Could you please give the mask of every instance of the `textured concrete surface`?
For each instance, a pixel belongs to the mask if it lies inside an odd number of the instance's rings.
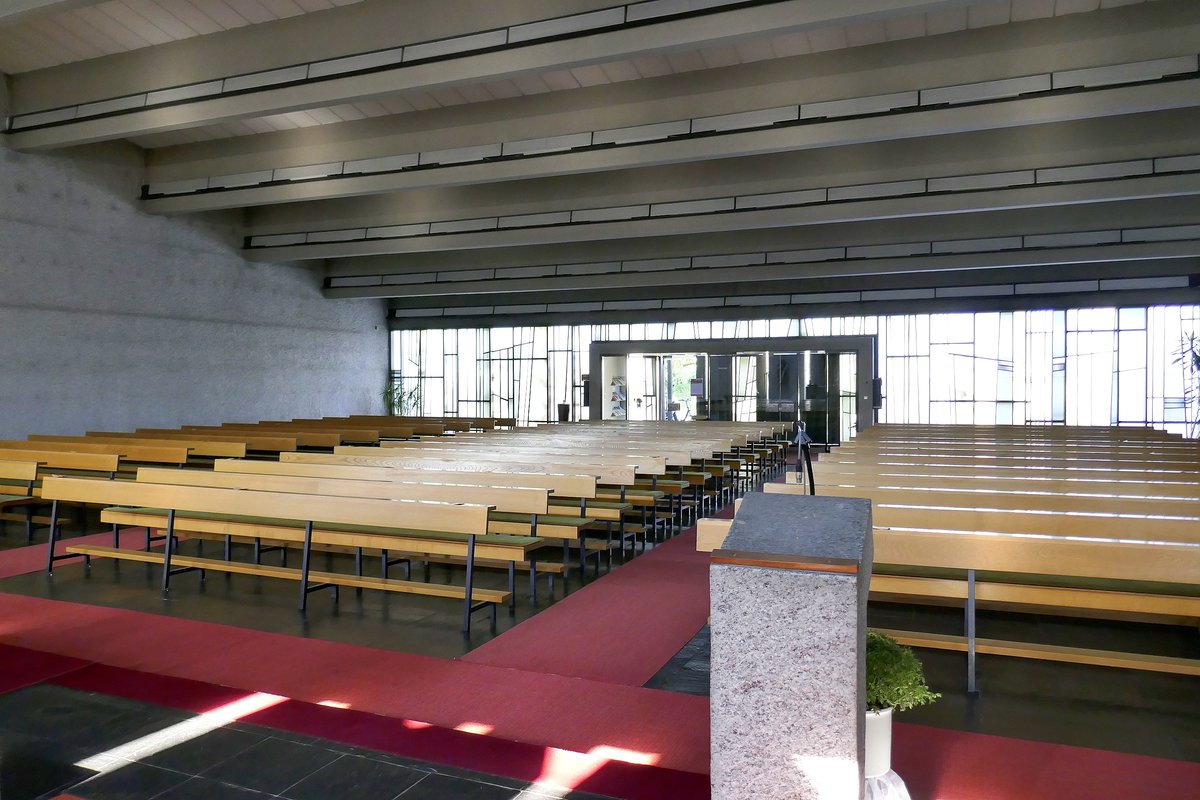
[[[830,558],[860,561],[863,554],[864,541],[870,534],[870,501],[863,499],[815,496],[800,496],[751,492],[744,497],[722,549],[824,559]]]
[[[711,615],[712,783],[714,800],[797,798],[850,800],[861,796],[864,698],[865,616],[870,563],[870,508],[865,501],[837,502],[831,498],[752,494],[746,497],[724,549],[816,558],[850,558],[862,565],[857,574],[714,563],[710,568]]]
[[[146,215],[137,208],[141,155],[133,146],[118,144],[84,148],[69,155],[21,154],[0,146],[0,410],[0,438],[23,437],[31,433],[75,434],[90,429],[114,429],[270,418],[380,412],[388,349],[384,305],[379,301],[329,301],[320,296],[320,275],[305,266],[256,264],[242,259],[229,218],[172,218]]]

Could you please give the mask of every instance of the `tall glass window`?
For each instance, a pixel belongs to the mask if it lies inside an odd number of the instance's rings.
[[[592,342],[877,334],[884,403],[879,418],[883,422],[1004,424],[1147,425],[1194,437],[1200,435],[1200,374],[1185,350],[1200,346],[1200,305],[1142,307],[666,323],[634,323],[394,331],[392,375],[407,391],[419,387],[423,414],[454,416],[511,416],[523,423],[555,420],[559,403],[570,406],[572,419],[588,418],[582,390]]]

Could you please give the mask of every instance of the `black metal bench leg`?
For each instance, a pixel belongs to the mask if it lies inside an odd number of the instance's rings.
[[[509,605],[510,615],[515,614],[516,606],[515,577],[515,562],[510,560],[508,567],[508,589],[510,593],[510,600]]]
[[[308,590],[313,522],[307,521],[305,529],[305,536],[302,554],[301,576],[300,577],[301,587],[299,605],[299,610],[303,613],[306,609]]]
[[[971,694],[978,694],[976,670],[976,574],[974,569],[968,569],[967,574],[967,594],[965,612],[965,617],[967,645],[967,691]]]
[[[470,629],[473,600],[474,559],[476,538],[475,534],[469,534],[466,562],[465,594],[464,605],[463,634],[470,635]]]
[[[53,500],[51,508],[51,518],[49,536],[47,564],[47,573],[52,575],[55,558],[55,551],[58,535],[58,514],[59,500]]]
[[[171,562],[175,541],[174,531],[175,515],[175,509],[168,510],[167,525],[165,533],[164,564],[161,586],[164,597],[169,591],[169,585],[171,574]],[[149,538],[149,527],[147,529]]]
[[[612,522],[606,522],[606,542],[607,546],[606,561],[607,561],[606,570],[611,572],[613,564],[612,547],[613,539]]]
[[[536,606],[537,600],[536,581],[537,575],[536,562],[536,558],[531,554],[529,558],[529,597],[531,605]]]

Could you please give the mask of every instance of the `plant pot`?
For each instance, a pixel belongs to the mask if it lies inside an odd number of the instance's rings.
[[[864,777],[868,779],[886,774],[890,769],[893,708],[888,708],[878,712],[866,711],[864,758]]]

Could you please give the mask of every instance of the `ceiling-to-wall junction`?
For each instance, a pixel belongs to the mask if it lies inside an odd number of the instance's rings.
[[[115,3],[22,1],[0,16],[0,70],[9,73],[6,143],[37,153],[116,138],[144,149],[143,209],[156,214],[240,213],[245,256],[265,262],[317,262],[330,301],[387,297],[397,327],[642,318],[673,319],[798,316],[871,306],[950,308],[1195,300],[1200,255],[1200,6],[1188,0],[998,0],[751,1],[679,0],[459,3],[450,14],[436,0],[211,4],[180,0]]]

